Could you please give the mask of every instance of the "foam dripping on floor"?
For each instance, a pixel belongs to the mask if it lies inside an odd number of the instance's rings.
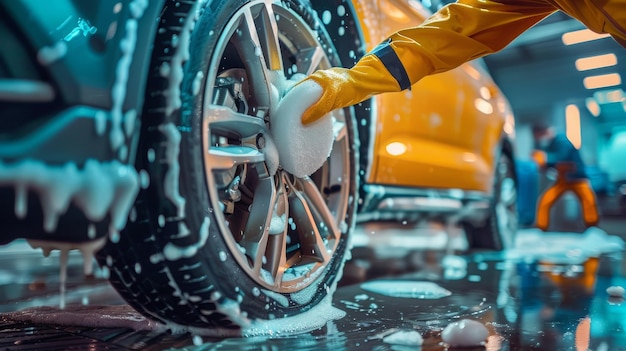
[[[70,250],[76,250],[80,251],[83,257],[83,268],[85,276],[89,276],[93,274],[93,264],[95,252],[99,250],[105,245],[107,238],[105,237],[93,241],[82,243],[70,243],[50,241],[34,240],[27,240],[28,244],[34,249],[42,249],[44,256],[48,257],[53,250],[59,250],[60,252],[59,260],[60,278],[60,294],[59,309],[65,309],[65,299],[67,275],[67,264]]]

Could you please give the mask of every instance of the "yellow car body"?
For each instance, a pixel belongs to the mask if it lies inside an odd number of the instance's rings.
[[[372,163],[367,179],[367,183],[434,188],[455,188],[490,193],[493,185],[493,171],[502,138],[507,132],[511,138],[514,131],[514,119],[508,102],[486,71],[476,63],[467,63],[457,69],[425,78],[415,85],[409,91],[379,95],[374,99],[377,108]],[[429,13],[416,1],[375,0],[354,2],[369,50],[393,32],[422,22]]]

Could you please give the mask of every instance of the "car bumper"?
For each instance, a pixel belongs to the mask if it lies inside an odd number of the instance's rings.
[[[360,223],[373,220],[403,220],[414,221],[426,219],[438,219],[448,221],[484,221],[489,214],[491,199],[487,194],[474,191],[465,191],[461,189],[428,189],[396,187],[372,184],[362,186],[365,194],[360,212],[357,219]]]
[[[129,127],[124,142],[116,149],[111,146],[111,125],[107,112],[88,107],[71,108],[19,131],[0,138],[0,217],[3,224],[3,232],[0,238],[0,243],[6,243],[18,238],[72,242],[90,241],[122,228],[126,222],[130,208],[138,191],[139,177],[134,167],[128,164],[133,152],[128,147],[135,135],[137,126]]]

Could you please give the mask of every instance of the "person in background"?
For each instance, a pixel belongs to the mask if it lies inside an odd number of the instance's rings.
[[[537,123],[532,126],[535,148],[532,157],[540,168],[551,167],[557,169],[557,177],[554,183],[545,190],[539,197],[536,216],[536,226],[543,231],[548,230],[550,211],[557,200],[567,191],[573,192],[580,199],[585,225],[589,227],[597,225],[599,218],[596,197],[585,172],[585,166],[579,152],[564,134],[555,132],[554,127],[541,123]]]

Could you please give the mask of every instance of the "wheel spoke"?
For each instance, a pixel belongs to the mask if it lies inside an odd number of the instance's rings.
[[[514,204],[517,200],[517,196],[515,186],[515,181],[511,178],[507,178],[509,177],[503,179],[501,187],[500,196],[501,201],[505,206],[509,207]]]
[[[243,13],[243,19],[239,27],[231,40],[245,66],[246,72],[254,72],[249,77],[250,91],[253,96],[253,101],[249,101],[257,106],[258,111],[268,111],[271,103],[271,91],[269,75],[264,53],[259,36],[257,32],[254,16],[251,8],[247,8]]]
[[[337,223],[337,220],[330,210],[320,191],[312,180],[308,177],[299,179],[299,183],[302,187],[307,201],[312,208],[316,210],[320,217],[321,223],[328,227],[329,234],[331,239],[339,239],[340,233]]]
[[[334,118],[333,123],[333,130],[334,138],[336,142],[348,137],[347,127],[345,122],[340,121]]]
[[[514,240],[518,225],[517,220],[517,190],[515,181],[512,177],[508,159],[502,158],[498,167],[498,173],[499,182],[498,197],[495,206],[495,213],[497,220],[498,231],[500,234],[500,240],[503,248],[511,248],[514,244]]]
[[[302,193],[298,191],[294,191],[289,196],[290,213],[296,226],[300,248],[300,254],[291,258],[288,266],[292,267],[316,262],[322,264],[328,262],[330,257],[327,251],[325,243],[317,223],[317,219],[321,217],[314,208],[310,206],[309,202]]]
[[[245,251],[245,253],[252,261],[253,270],[259,273],[262,265],[268,238],[268,232],[276,199],[276,192],[273,177],[266,177],[259,180],[255,190],[252,204],[250,206],[250,211],[242,238],[239,244]]]
[[[280,46],[278,38],[278,29],[274,12],[271,4],[265,3],[260,10],[260,13],[256,16],[255,27],[257,31],[257,35],[259,46],[262,50],[263,57],[267,68],[271,70],[278,71],[282,70],[283,66],[282,57],[280,50]]]
[[[303,73],[309,75],[317,70],[322,62],[326,57],[324,54],[324,50],[320,46],[316,46],[309,49],[300,50],[296,58],[298,63],[302,65]]]
[[[288,201],[284,186],[284,181],[281,177],[281,181],[272,216],[265,256],[264,269],[268,271],[276,285],[280,285],[286,264],[286,246],[287,224],[286,220],[289,216]]]
[[[207,166],[214,170],[226,170],[238,165],[263,162],[265,159],[265,155],[256,149],[251,147],[241,146],[230,146],[212,147],[208,150],[208,154],[206,158]]]
[[[229,169],[238,165],[263,162],[265,158],[264,154],[256,148],[253,142],[245,143],[246,138],[254,140],[256,136],[263,133],[267,133],[267,128],[262,119],[238,113],[229,108],[216,105],[211,105],[204,110],[204,128],[210,132],[213,136],[225,135],[243,141],[238,145],[227,144],[225,145],[219,143],[210,145],[205,158],[206,165],[209,169],[218,170],[222,170]]]
[[[211,128],[211,130],[220,130],[229,132],[237,135],[242,139],[250,137],[254,137],[258,134],[262,133],[267,134],[268,130],[266,125],[263,119],[239,113],[227,107],[215,105],[209,105],[204,111],[205,128]]]
[[[312,180],[308,178],[299,179],[297,184],[302,190],[294,190],[290,195],[290,214],[296,224],[297,232],[299,236],[300,244],[301,259],[303,263],[317,262],[326,263],[330,259],[328,250],[329,251],[340,235],[336,220],[330,211],[321,194]]]

